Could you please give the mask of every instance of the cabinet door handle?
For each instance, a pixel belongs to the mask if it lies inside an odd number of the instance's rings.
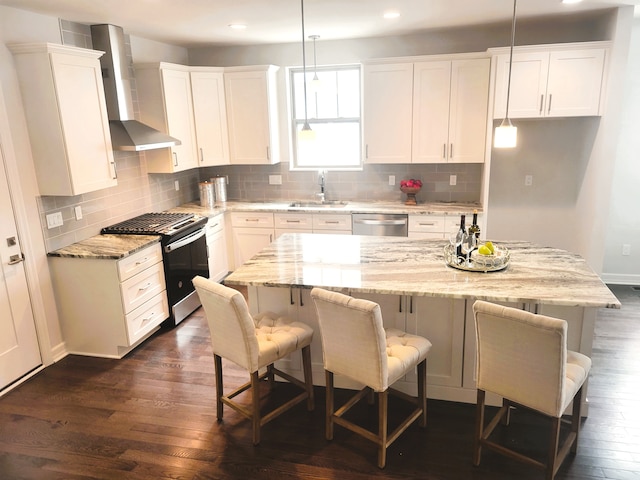
[[[292,220],[288,219],[287,218],[286,223],[294,223],[299,224],[300,222],[300,220]]]
[[[399,300],[399,313],[402,313],[403,309],[402,308],[402,299],[403,299],[402,295],[400,295],[398,296]]]
[[[369,156],[368,155],[368,143],[365,147],[365,157],[367,160]]]
[[[410,301],[409,313],[412,314],[413,312],[413,296],[411,296],[409,297]]]
[[[149,282],[144,286],[139,288],[139,290],[147,290],[152,284],[153,283]]]
[[[294,305],[295,303],[294,304],[293,291],[293,287],[290,287],[290,305]]]
[[[299,304],[302,308],[304,305],[302,295],[302,288],[300,288],[299,291]]]
[[[116,166],[115,161],[110,162],[110,163],[112,167],[112,177],[113,179],[117,179],[117,170]]]
[[[417,225],[422,226],[434,226],[436,225],[435,222],[427,223],[423,223],[421,222]]]
[[[444,143],[443,146],[443,151],[442,158],[445,159],[446,159],[446,143]]]
[[[549,94],[548,109],[547,113],[549,114],[551,110],[552,98],[552,94]]]
[[[202,164],[204,161],[203,148],[198,149],[200,150],[200,160]]]
[[[327,221],[329,220],[322,222],[325,224],[339,224],[339,221]]]
[[[540,102],[539,113],[542,114],[543,110],[543,105],[544,95],[541,94],[540,98]]]
[[[174,166],[177,167],[178,165],[177,153],[176,152],[172,152],[174,159]]]
[[[136,266],[141,265],[149,261],[149,259],[150,258],[146,257],[145,258],[141,260],[136,262]]]
[[[451,142],[450,147],[449,157],[450,159],[453,158],[454,153],[453,152],[453,145]]]
[[[267,160],[270,160],[270,150],[268,144],[266,147],[266,154]]]

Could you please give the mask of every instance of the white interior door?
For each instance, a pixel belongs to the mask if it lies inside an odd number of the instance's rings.
[[[0,390],[9,385],[41,364],[41,359],[33,314],[30,302],[21,249],[5,169],[5,161],[0,143],[0,304]]]

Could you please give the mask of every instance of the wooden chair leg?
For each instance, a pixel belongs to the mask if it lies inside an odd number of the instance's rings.
[[[260,427],[261,423],[260,410],[260,387],[259,372],[257,371],[251,373],[251,382],[252,404],[252,416],[253,438],[253,444],[257,446],[260,442]]]
[[[511,410],[512,410],[511,406],[511,402],[507,399],[503,398],[502,403],[502,404],[505,409],[505,413],[501,419],[502,426],[503,425],[507,426],[510,424]]]
[[[267,367],[267,378],[269,390],[270,391],[272,390],[275,384],[274,364],[269,364]]]
[[[379,468],[384,468],[386,464],[387,436],[388,389],[383,392],[378,392],[378,407],[379,413],[378,417],[379,427],[378,442],[379,440],[378,463]]]
[[[332,440],[333,438],[334,424],[333,420],[334,406],[334,396],[333,373],[325,369],[326,395],[326,415],[325,422],[326,440]]]
[[[217,421],[221,422],[223,418],[223,404],[221,399],[223,395],[223,381],[222,364],[221,357],[217,355],[214,355],[214,360],[216,383],[216,405]]]
[[[561,418],[552,417],[552,422],[547,464],[546,472],[545,476],[546,480],[553,480],[555,475],[559,441],[560,434]]]
[[[575,434],[575,440],[574,440],[570,450],[573,455],[577,453],[580,428],[581,416],[582,390],[582,386],[578,391],[573,400],[571,431]]]
[[[421,417],[419,421],[420,427],[426,427],[427,421],[427,408],[426,385],[426,359],[417,365],[418,387],[418,404],[422,411]]]
[[[312,370],[311,357],[310,346],[302,347],[302,356],[304,376],[305,384],[308,397],[307,398],[307,407],[308,411],[313,411],[315,407],[313,382],[312,375]]]
[[[476,421],[473,445],[473,464],[477,467],[480,463],[481,459],[481,441],[484,429],[485,397],[485,391],[478,389],[477,394]]]

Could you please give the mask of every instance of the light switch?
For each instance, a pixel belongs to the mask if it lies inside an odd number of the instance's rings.
[[[533,176],[531,175],[526,175],[525,178],[525,186],[532,186],[533,180]]]
[[[457,175],[450,175],[450,186],[455,186],[457,183]]]
[[[388,180],[388,185],[390,186],[394,186],[395,184],[395,175],[389,175]]]
[[[83,218],[82,209],[80,205],[74,207],[74,211],[76,219],[76,220],[80,220]]]
[[[46,215],[47,224],[47,228],[49,229],[64,225],[63,224],[63,220],[62,213],[60,212],[56,212],[51,214]]]

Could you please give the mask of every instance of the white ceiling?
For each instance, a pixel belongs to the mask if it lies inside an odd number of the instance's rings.
[[[125,33],[185,47],[204,45],[279,43],[301,41],[301,0],[0,0],[0,4],[54,16],[62,19],[86,24],[107,23],[123,26]],[[514,3],[510,0],[304,0],[306,36],[317,35],[323,40],[407,34],[421,30],[510,21]],[[640,0],[588,0],[572,5],[562,4],[560,0],[519,0],[517,8],[517,18],[590,12],[625,5],[640,5]],[[386,20],[382,18],[383,13],[393,9],[401,14],[396,20]],[[245,30],[232,30],[228,24],[241,23],[248,25]]]

